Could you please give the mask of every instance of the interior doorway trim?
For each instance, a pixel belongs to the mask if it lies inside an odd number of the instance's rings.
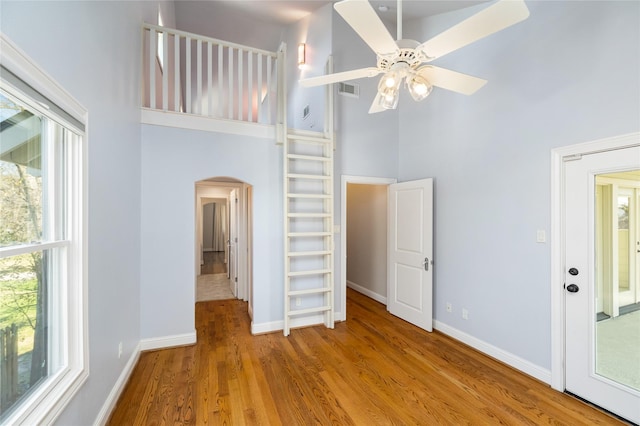
[[[565,158],[632,147],[640,145],[640,132],[623,135],[553,149],[551,155],[551,293],[551,388],[563,392],[565,388],[565,308],[564,303],[565,291],[563,287],[564,283],[564,260],[565,254],[564,225],[563,220],[565,211],[564,204],[564,164]]]
[[[248,301],[248,310],[251,318],[253,314],[253,296],[252,269],[252,236],[249,225],[252,221],[253,210],[246,207],[251,206],[252,201],[248,199],[252,194],[251,185],[241,181],[228,181],[224,178],[220,180],[202,180],[195,183],[196,200],[195,254],[194,286],[196,286],[198,273],[200,266],[198,233],[202,231],[197,223],[202,220],[198,217],[201,207],[201,198],[209,198],[208,190],[222,189],[230,194],[233,189],[237,189],[238,205],[238,243],[238,268],[237,272],[238,282],[238,299]]]
[[[350,184],[388,185],[397,183],[397,179],[393,178],[373,177],[363,176],[341,175],[340,233],[340,281],[339,285],[340,293],[340,303],[338,304],[339,310],[335,312],[335,321],[346,321],[346,295],[347,287],[346,283],[347,259],[347,185]]]

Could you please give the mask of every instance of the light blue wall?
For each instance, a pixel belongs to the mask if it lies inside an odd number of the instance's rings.
[[[325,74],[326,61],[331,54],[331,44],[332,38],[327,36],[332,25],[333,7],[329,3],[286,29],[284,42],[287,46],[287,119],[289,127],[322,132],[324,130],[325,112],[326,86],[303,88],[299,86],[298,80],[317,76]],[[302,71],[297,67],[298,55],[297,48],[299,43],[306,43],[306,63]],[[309,106],[310,114],[305,119],[303,113],[305,106]]]
[[[142,268],[141,329],[143,338],[156,338],[194,332],[196,263],[195,234],[195,183],[200,180],[222,176],[232,177],[253,185],[253,252],[254,324],[282,320],[283,312],[283,283],[282,174],[282,149],[272,141],[229,135],[156,126],[144,125],[142,131]]]
[[[56,80],[88,110],[88,226],[89,240],[88,247],[89,351],[90,377],[59,418],[58,425],[91,425],[140,339],[140,166],[141,162],[140,139],[140,23],[144,20],[156,22],[157,2],[16,2],[3,0],[0,4],[0,30]],[[124,350],[122,358],[118,359],[118,344],[122,340]]]
[[[398,135],[399,115],[397,109],[374,114],[367,113],[376,94],[379,77],[356,79],[350,82],[359,85],[361,96],[357,99],[337,94],[337,85],[335,85],[335,116],[336,138],[334,190],[334,220],[337,225],[341,224],[341,179],[343,175],[389,178],[395,178],[398,173]],[[376,62],[376,55],[345,22],[343,18],[334,11],[333,16],[332,46],[334,61],[334,72],[340,72],[374,66]],[[343,230],[336,235],[334,260],[336,283],[336,307],[340,307],[341,289],[339,284],[343,255],[341,249],[340,238],[347,238]],[[395,34],[395,28],[389,30]]]
[[[360,80],[361,99],[337,96],[336,209],[339,213],[339,174],[397,177],[401,180],[435,177],[435,319],[547,369],[550,364],[549,245],[535,243],[536,229],[549,230],[549,154],[553,147],[640,130],[639,2],[602,2],[528,2],[532,18],[519,25],[438,60],[437,65],[489,79],[488,85],[471,98],[436,90],[424,103],[414,104],[407,96],[401,98],[399,110],[369,116],[367,111],[375,93],[377,78]],[[214,176],[233,176],[254,186],[254,322],[261,323],[283,319],[281,149],[269,141],[139,125],[140,61],[140,21],[156,22],[156,2],[17,2],[1,0],[0,28],[89,110],[89,312],[91,377],[59,419],[59,424],[91,424],[138,340],[194,331],[195,234],[195,181]],[[338,15],[332,15],[335,72],[373,65],[375,57]],[[405,35],[422,40],[472,14],[471,9],[405,25]],[[124,341],[124,357],[117,359],[117,342]],[[461,320],[460,308],[470,310],[470,321]],[[452,302],[454,314],[445,313],[444,302]],[[336,253],[336,272],[339,267],[340,253]]]
[[[531,12],[528,20],[438,60],[433,64],[488,79],[488,84],[473,96],[468,97],[437,89],[420,105],[401,98],[399,126],[399,181],[426,177],[435,177],[434,312],[437,320],[545,368],[550,368],[550,243],[536,243],[536,230],[550,231],[550,152],[552,148],[640,130],[640,2],[551,2],[527,2]],[[431,36],[423,28],[446,28],[471,13],[465,10],[406,25],[406,34],[423,42]],[[461,318],[461,308],[469,309],[469,321]],[[445,312],[446,301],[453,304],[454,313]]]

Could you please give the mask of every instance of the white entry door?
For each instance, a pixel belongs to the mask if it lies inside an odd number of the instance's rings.
[[[388,241],[388,275],[387,308],[390,313],[403,319],[428,331],[432,331],[432,294],[433,274],[432,267],[433,179],[418,180],[389,185],[388,216],[389,220]]]
[[[628,176],[631,180],[640,168],[640,147],[627,148],[584,155],[579,158],[572,158],[564,163],[565,231],[565,347],[565,384],[566,390],[633,422],[640,423],[640,311],[609,318],[598,315],[598,300],[616,296],[618,285],[616,278],[603,278],[612,282],[600,283],[608,264],[619,261],[615,259],[618,248],[616,237],[612,237],[613,243],[601,244],[606,229],[615,228],[625,210],[599,208],[607,203],[597,189],[596,176],[616,174],[620,177]],[[598,225],[602,219],[609,227]],[[601,289],[608,287],[614,289],[608,292]]]

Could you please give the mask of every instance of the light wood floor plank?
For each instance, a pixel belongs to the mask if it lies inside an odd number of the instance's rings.
[[[110,425],[151,425],[170,424],[193,425],[312,425],[485,424],[532,425],[546,424],[567,425],[619,425],[620,421],[472,349],[438,332],[428,333],[388,314],[384,306],[349,289],[346,321],[336,324],[334,331],[321,326],[293,330],[287,339],[280,332],[251,337],[246,303],[235,300],[204,302],[196,304],[197,345],[143,353],[109,421]]]

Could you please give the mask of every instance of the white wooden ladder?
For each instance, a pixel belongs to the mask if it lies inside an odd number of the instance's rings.
[[[285,237],[285,303],[284,336],[289,335],[291,326],[302,326],[323,323],[329,328],[334,328],[333,225],[333,156],[334,145],[332,133],[325,134],[316,132],[288,129],[284,144],[284,161]]]

